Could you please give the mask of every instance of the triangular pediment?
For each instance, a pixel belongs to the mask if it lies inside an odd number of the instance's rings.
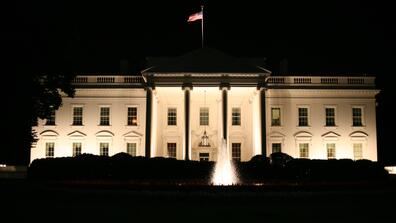
[[[336,138],[340,137],[340,135],[332,131],[330,131],[322,135],[323,138]]]
[[[86,136],[87,135],[79,131],[74,131],[70,133],[69,132],[68,136],[74,138],[81,138]]]
[[[207,47],[204,47],[177,57],[159,58],[152,57],[147,59],[149,68],[143,71],[143,73],[149,72],[150,73],[269,73],[271,72],[263,68],[265,65],[265,58],[258,59],[256,58],[238,58],[234,57],[215,49]]]
[[[138,138],[143,136],[143,135],[135,131],[131,131],[123,135],[125,137],[138,137]]]

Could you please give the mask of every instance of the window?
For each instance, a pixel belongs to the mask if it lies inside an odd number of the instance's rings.
[[[108,156],[109,154],[109,143],[100,143],[100,155],[103,156]]]
[[[177,124],[177,109],[175,108],[168,108],[168,125],[172,126],[176,126]]]
[[[75,142],[75,144],[74,142],[72,146],[73,150],[73,156],[76,156],[81,155],[81,150],[82,144],[79,142]]]
[[[281,112],[280,108],[271,108],[271,125],[274,126],[280,126],[281,124],[281,115],[280,111]]]
[[[100,110],[100,125],[110,125],[110,107],[101,107]]]
[[[232,125],[237,126],[241,125],[241,109],[237,107],[233,107],[235,108],[232,108]]]
[[[51,158],[54,157],[54,147],[55,143],[53,142],[47,142],[46,145],[46,156],[47,158]]]
[[[298,117],[299,117],[298,121],[298,125],[301,126],[308,126],[308,108],[300,108],[302,107],[298,108]]]
[[[353,125],[354,126],[363,126],[362,119],[362,108],[359,108],[356,107],[352,108]]]
[[[362,152],[363,148],[361,147],[363,147],[362,143],[354,143],[353,145],[353,149],[354,159],[356,160],[363,159],[363,150]]]
[[[167,145],[168,157],[172,158],[176,158],[176,143],[167,143]]]
[[[137,144],[135,143],[127,143],[127,153],[132,156],[136,156],[136,152]]]
[[[238,163],[241,159],[241,143],[232,143],[232,160],[234,161],[238,161]]]
[[[133,126],[137,126],[137,107],[128,107],[127,114],[127,125]]]
[[[327,150],[327,158],[330,159],[335,159],[336,157],[336,144],[334,143],[328,143],[326,144]]]
[[[281,143],[272,143],[272,153],[281,152]]]
[[[326,122],[326,126],[335,126],[335,108],[325,108]]]
[[[299,146],[300,158],[309,158],[309,144],[307,143],[300,143]]]
[[[46,121],[45,125],[55,125],[55,110],[51,110],[51,113],[48,119],[46,119]]]
[[[209,161],[209,153],[199,153],[199,157],[200,161]]]
[[[73,107],[73,125],[83,125],[83,107]]]
[[[200,125],[203,126],[208,126],[209,124],[209,108],[207,107],[201,107],[200,110]]]

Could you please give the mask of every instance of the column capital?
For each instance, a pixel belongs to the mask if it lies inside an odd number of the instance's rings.
[[[183,83],[182,88],[182,90],[192,90],[193,88],[193,87],[192,83]]]
[[[152,83],[147,83],[145,87],[145,90],[155,90],[155,85]]]
[[[267,90],[267,87],[265,83],[258,83],[257,88],[257,90]]]
[[[262,90],[267,90],[268,88],[264,86],[257,86],[257,90],[261,91]]]
[[[220,83],[219,88],[221,90],[225,90],[223,89],[227,90],[231,90],[229,89],[231,88],[229,83]]]

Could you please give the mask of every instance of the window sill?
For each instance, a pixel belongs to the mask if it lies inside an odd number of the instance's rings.
[[[336,129],[339,127],[337,126],[326,126],[325,124],[324,128],[329,129]]]
[[[283,126],[281,125],[270,125],[271,128],[283,128]]]
[[[365,128],[367,126],[364,125],[360,125],[362,126],[350,126],[353,128],[357,129],[361,128]]]
[[[110,128],[112,126],[110,125],[98,125],[99,128]]]
[[[307,129],[312,127],[310,126],[295,126],[298,128],[307,128]]]

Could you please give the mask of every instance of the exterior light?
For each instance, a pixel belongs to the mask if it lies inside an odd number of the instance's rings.
[[[205,129],[203,136],[201,137],[201,141],[199,145],[201,147],[210,147],[209,140],[209,138],[206,133],[206,131]]]

